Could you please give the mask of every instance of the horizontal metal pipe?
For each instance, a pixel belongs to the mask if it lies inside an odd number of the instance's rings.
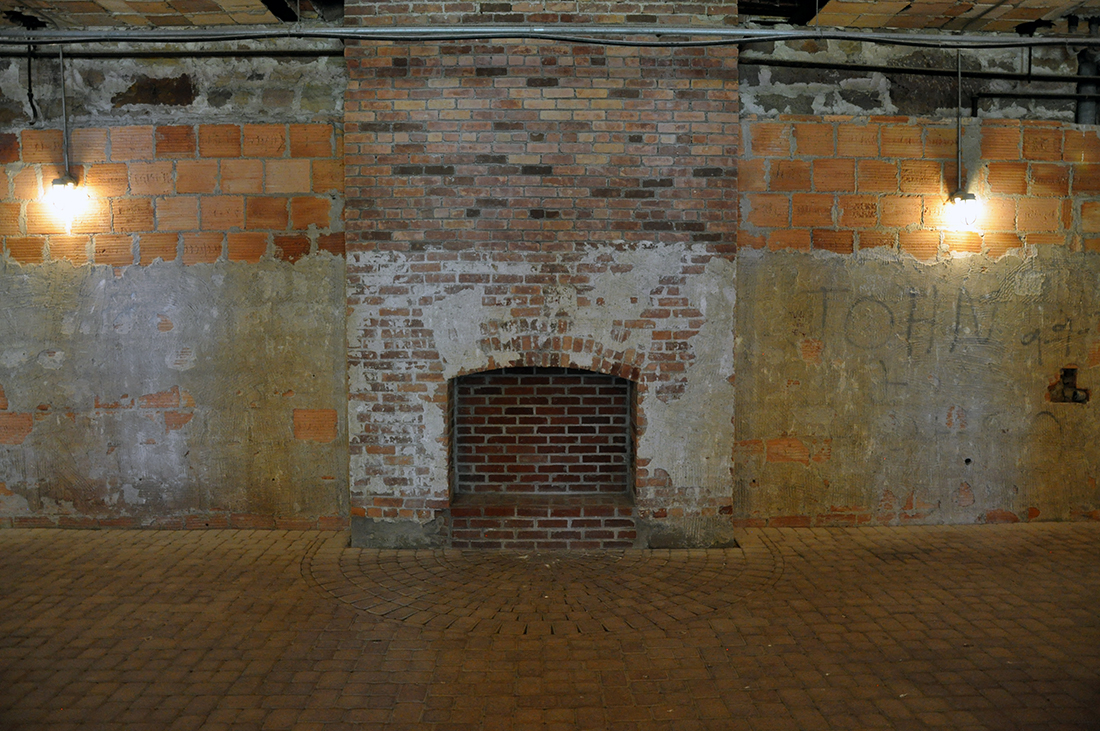
[[[150,43],[221,42],[245,40],[320,39],[351,41],[418,41],[427,42],[518,39],[542,39],[578,43],[679,47],[794,40],[842,40],[891,45],[948,48],[1014,48],[1051,46],[1100,47],[1100,36],[1040,37],[892,32],[871,32],[825,29],[798,29],[786,30],[719,27],[598,25],[590,24],[503,25],[480,26],[430,26],[309,28],[303,27],[235,26],[231,28],[198,28],[183,30],[121,30],[73,31],[12,29],[0,31],[0,45],[63,45],[89,43]],[[668,41],[669,36],[691,40]]]
[[[1100,99],[1100,92],[1091,93],[1073,92],[1062,93],[1016,92],[982,92],[971,95],[971,116],[977,117],[978,113],[978,105],[982,99],[1017,99],[1042,101],[1043,100],[1079,100]]]
[[[250,49],[234,50],[165,50],[105,51],[68,51],[66,55],[67,59],[127,59],[142,58],[151,59],[174,58],[303,58],[307,59],[326,58],[343,58],[345,54],[342,49],[290,50],[271,49],[267,50]],[[24,51],[6,50],[0,46],[0,58],[27,58],[28,54]],[[55,53],[33,52],[29,55],[35,59],[56,59]]]
[[[938,68],[908,67],[779,59],[741,55],[738,60],[739,65],[757,65],[764,66],[845,71],[861,73],[873,73],[956,77],[957,69]],[[1047,74],[1043,75],[1010,72],[990,71],[969,71],[964,69],[961,76],[968,78],[990,80],[1023,81],[1041,83],[1077,83],[1083,80],[1088,81],[1092,80],[1100,82],[1100,76],[1087,76]]]

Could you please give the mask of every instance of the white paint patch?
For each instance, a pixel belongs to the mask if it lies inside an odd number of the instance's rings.
[[[196,354],[193,348],[189,346],[184,346],[169,352],[165,358],[165,362],[168,368],[178,371],[185,371],[194,367],[196,362]]]
[[[66,355],[64,351],[58,350],[44,350],[39,353],[37,360],[40,366],[49,370],[57,370],[61,368],[65,360]]]
[[[27,362],[30,358],[30,353],[25,349],[17,348],[13,348],[4,351],[0,356],[0,364],[10,369],[15,368]]]

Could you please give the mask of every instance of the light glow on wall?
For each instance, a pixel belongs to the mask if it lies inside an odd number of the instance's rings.
[[[46,200],[52,208],[57,216],[63,220],[68,227],[74,219],[84,211],[88,203],[88,195],[85,188],[78,185],[76,179],[67,174],[54,180],[45,195]]]
[[[948,200],[945,210],[945,215],[950,229],[957,230],[964,230],[973,228],[982,212],[982,203],[974,194],[959,191],[953,194]]]

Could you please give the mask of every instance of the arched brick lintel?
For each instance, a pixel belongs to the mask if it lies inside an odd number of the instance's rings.
[[[525,335],[506,340],[494,337],[481,339],[478,349],[489,354],[487,362],[480,367],[460,370],[455,376],[512,367],[556,367],[580,369],[620,377],[634,382],[639,390],[645,390],[645,353],[633,349],[615,350],[594,339],[560,335],[545,336]]]

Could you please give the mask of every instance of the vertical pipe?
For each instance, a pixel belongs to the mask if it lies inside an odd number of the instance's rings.
[[[957,76],[956,80],[957,94],[957,177],[956,192],[962,192],[962,128],[961,124],[962,114],[962,95],[961,84],[962,80],[961,67],[961,49],[957,49]]]
[[[70,174],[69,141],[69,130],[66,103],[66,94],[65,67],[63,51],[63,47],[59,47],[59,55],[61,79],[61,107],[63,122],[64,173],[68,177]]]
[[[1076,107],[1075,122],[1079,124],[1093,125],[1097,124],[1097,98],[1079,99]],[[1095,54],[1088,49],[1084,49],[1078,53],[1078,76],[1097,76],[1098,68]],[[1077,93],[1097,93],[1097,83],[1091,82],[1079,82],[1077,86]]]

